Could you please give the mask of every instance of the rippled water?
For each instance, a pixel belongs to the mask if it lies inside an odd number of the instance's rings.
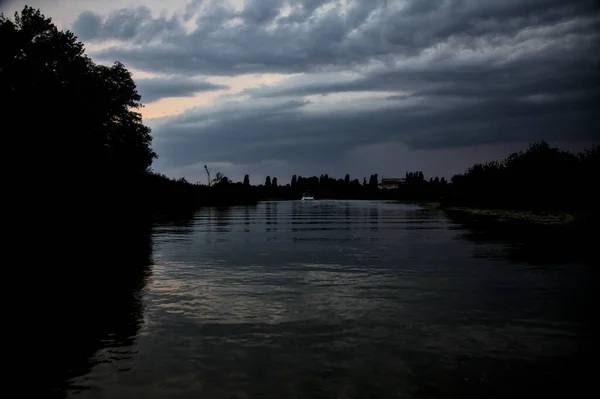
[[[591,266],[567,257],[549,259],[523,247],[524,243],[484,237],[441,211],[406,205],[354,201],[267,202],[256,206],[201,210],[190,219],[154,226],[152,260],[142,288],[133,290],[118,318],[107,318],[105,336],[99,338],[82,371],[72,373],[66,393],[72,397],[283,398],[504,397],[508,395],[554,393],[561,388],[573,393],[588,345]],[[533,251],[550,251],[542,245]]]

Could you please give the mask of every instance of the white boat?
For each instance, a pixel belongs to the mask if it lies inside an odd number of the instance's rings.
[[[307,193],[303,194],[303,195],[301,199],[303,201],[310,201],[314,200],[314,197],[309,194],[310,193]]]

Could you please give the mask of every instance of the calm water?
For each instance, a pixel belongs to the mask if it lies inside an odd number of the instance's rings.
[[[201,210],[189,219],[154,226],[151,234],[152,249],[143,278],[104,315],[101,334],[90,339],[85,360],[71,370],[64,393],[68,396],[86,398],[318,398],[505,397],[511,394],[541,394],[577,391],[585,381],[582,371],[590,350],[590,306],[594,268],[549,241],[535,245],[515,239],[489,237],[439,211],[406,205],[349,201],[267,202],[257,206]]]

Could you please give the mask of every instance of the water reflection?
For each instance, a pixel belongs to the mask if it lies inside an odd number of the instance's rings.
[[[596,305],[598,301],[597,284],[599,256],[592,242],[594,235],[590,233],[589,226],[576,224],[567,226],[534,224],[519,222],[498,221],[493,218],[472,216],[461,212],[446,211],[450,224],[449,229],[458,232],[453,238],[458,241],[467,241],[475,243],[473,256],[484,261],[493,260],[500,264],[508,261],[516,266],[520,272],[513,281],[497,282],[490,289],[491,297],[498,298],[499,293],[503,291],[513,296],[514,306],[529,310],[532,315],[528,322],[532,329],[541,326],[547,329],[546,334],[571,334],[575,338],[568,350],[564,350],[563,359],[550,363],[554,369],[550,372],[561,377],[564,383],[559,386],[568,391],[568,381],[585,380],[590,372],[585,365],[595,361],[595,353],[589,349],[596,347],[597,326]],[[524,380],[522,384],[532,386],[543,382]],[[584,391],[587,382],[583,381],[578,389]],[[562,323],[566,329],[555,328]],[[535,378],[544,378],[536,373]],[[553,327],[547,321],[552,319]],[[522,295],[516,290],[523,290]]]
[[[226,233],[231,231],[231,210],[227,207],[206,207],[196,212],[192,220],[200,224],[203,232],[210,233]]]
[[[156,222],[148,229],[152,229],[150,234],[166,234],[168,233],[170,241],[181,248],[188,244],[189,238],[194,230],[194,212],[185,212],[182,213],[167,215],[156,219]],[[133,233],[137,235],[139,233]]]
[[[452,211],[445,212],[453,224],[452,228],[462,231],[455,238],[459,240],[467,240],[482,244],[489,243],[500,243],[502,246],[490,246],[480,245],[480,256],[486,258],[504,258],[517,263],[525,262],[533,266],[545,268],[552,266],[573,263],[595,264],[600,260],[592,242],[594,235],[587,226],[575,225],[571,226],[547,225],[502,221],[497,221],[493,218],[472,216],[462,212]]]
[[[43,360],[52,363],[41,371],[40,378],[36,377],[36,384],[43,384],[48,389],[47,396],[63,397],[67,391],[72,393],[89,389],[84,376],[99,364],[106,362],[118,362],[120,371],[127,370],[133,355],[132,347],[143,322],[142,292],[150,275],[152,255],[151,227],[149,223],[138,221],[134,226],[114,223],[110,232],[104,238],[84,243],[85,252],[64,252],[57,267],[67,271],[64,276],[47,281],[49,291],[42,305],[52,317],[52,324],[39,338],[44,346],[37,355]]]
[[[134,356],[104,356],[105,351],[97,349],[92,362],[102,361],[78,380],[81,386],[92,387],[83,393],[83,397],[157,397],[260,398],[457,397],[478,398],[572,394],[583,385],[576,380],[588,359],[582,354],[591,347],[585,331],[593,317],[580,312],[591,297],[584,281],[594,275],[582,264],[563,264],[532,273],[520,263],[511,261],[503,241],[474,239],[473,229],[438,210],[425,210],[417,206],[349,201],[318,201],[311,203],[296,201],[231,208],[223,212],[207,208],[197,213],[185,241],[173,239],[181,236],[176,225],[155,230],[152,276],[142,291],[143,317],[130,316],[137,332],[129,331],[124,349]]]
[[[266,225],[265,229],[266,233],[277,232],[277,226],[272,226],[278,224],[278,202],[266,202],[265,205],[265,215],[266,221],[265,225]]]
[[[369,222],[371,226],[370,230],[373,232],[377,232],[378,231],[378,227],[377,225],[379,221],[379,209],[375,207],[370,209],[369,210]]]
[[[231,212],[230,208],[224,207],[217,208],[210,208],[209,212],[214,214],[215,226],[217,226],[216,231],[222,232],[226,232],[231,231],[230,224],[230,216]]]
[[[251,207],[247,206],[245,207],[244,208],[244,223],[246,226],[250,224],[250,208]],[[249,231],[246,227],[246,230],[244,231]]]

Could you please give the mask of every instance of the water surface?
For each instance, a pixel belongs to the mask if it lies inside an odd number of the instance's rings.
[[[497,397],[576,393],[589,346],[592,266],[574,256],[543,256],[557,247],[528,249],[523,242],[484,237],[442,211],[415,206],[356,201],[267,202],[256,206],[203,209],[188,219],[154,225],[152,236],[153,249],[143,285],[124,298],[120,315],[102,323],[107,333],[97,340],[84,368],[70,374],[65,392],[69,397],[152,398],[300,398]]]

